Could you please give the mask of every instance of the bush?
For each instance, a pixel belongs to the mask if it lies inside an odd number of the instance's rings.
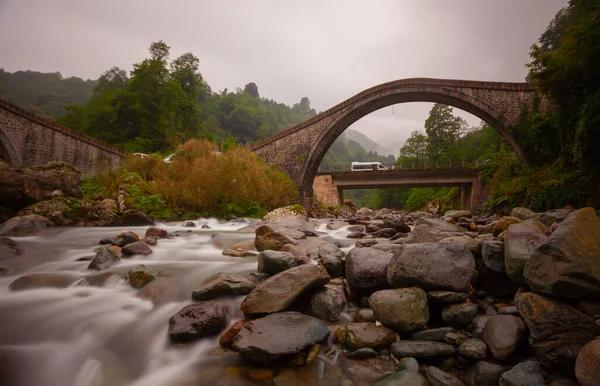
[[[160,157],[131,157],[126,160],[121,168],[96,177],[96,182],[116,197],[120,186],[124,186],[129,194],[128,202],[132,207],[164,219],[169,212],[163,211],[190,213],[202,213],[223,218],[232,215],[238,217],[262,217],[267,211],[290,204],[297,197],[297,187],[288,177],[271,166],[266,164],[246,147],[229,144],[221,154],[216,144],[207,141],[191,140],[177,148],[171,164],[164,163]]]

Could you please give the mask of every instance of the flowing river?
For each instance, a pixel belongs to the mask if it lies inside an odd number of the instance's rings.
[[[207,277],[218,272],[246,274],[257,270],[257,257],[240,258],[221,255],[223,250],[234,243],[254,240],[254,232],[236,231],[256,221],[246,219],[223,223],[213,219],[200,219],[195,228],[185,228],[177,224],[156,224],[162,228],[177,233],[176,237],[160,240],[150,255],[125,259],[106,271],[89,271],[87,267],[101,238],[114,235],[125,228],[53,228],[44,236],[14,237],[24,251],[20,256],[0,257],[0,345],[0,384],[7,386],[33,386],[206,385],[249,385],[256,384],[243,374],[247,369],[238,354],[221,349],[218,344],[218,336],[183,347],[172,347],[167,338],[168,318],[191,302],[191,292]],[[169,275],[149,284],[141,290],[134,289],[124,280],[129,270],[141,264]],[[33,275],[33,281],[43,281],[50,286],[13,291],[8,286],[21,276],[42,273],[47,275]],[[349,250],[347,225],[333,232],[320,223],[317,229],[336,239],[344,240],[344,253]],[[231,321],[243,319],[239,306],[244,297],[228,298]],[[335,358],[321,354],[320,366],[311,366],[309,372],[328,372]],[[147,227],[127,227],[142,237]],[[25,287],[31,287],[30,281],[21,281]],[[210,229],[200,229],[205,223]]]

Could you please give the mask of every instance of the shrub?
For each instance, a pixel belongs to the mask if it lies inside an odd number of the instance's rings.
[[[116,196],[119,186],[124,186],[130,195],[128,202],[136,209],[158,213],[167,206],[172,211],[188,213],[202,213],[223,217],[231,215],[238,216],[262,217],[268,210],[287,205],[297,198],[297,187],[288,177],[271,166],[266,164],[246,147],[227,144],[222,154],[214,143],[201,140],[189,140],[178,148],[170,164],[164,163],[160,157],[154,156],[143,158],[133,157],[126,159],[122,167],[99,176],[95,181]]]

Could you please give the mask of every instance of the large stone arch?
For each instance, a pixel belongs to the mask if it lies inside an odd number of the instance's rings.
[[[377,110],[394,104],[410,102],[422,102],[443,103],[466,111],[489,123],[511,146],[519,157],[523,159],[523,155],[511,133],[511,128],[518,122],[523,105],[532,103],[536,91],[529,83],[507,83],[421,78],[412,78],[385,83],[366,90],[303,123],[299,124],[255,145],[252,150],[268,162],[276,165],[295,181],[304,195],[312,195],[312,182],[322,159],[330,146],[342,132],[359,119]]]
[[[0,158],[5,162],[14,167],[20,167],[22,164],[21,160],[18,155],[8,138],[4,133],[0,127]]]

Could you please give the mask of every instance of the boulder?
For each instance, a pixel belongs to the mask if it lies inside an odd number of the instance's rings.
[[[510,225],[520,223],[523,221],[515,217],[507,216],[503,216],[505,217],[500,218],[494,227],[493,232],[492,232],[494,236],[498,236],[499,235],[506,230],[507,230]]]
[[[2,205],[14,211],[18,211],[37,202],[51,199],[55,191],[60,190],[64,196],[78,198],[83,198],[83,192],[81,188],[82,176],[81,171],[71,165],[64,162],[50,162],[40,166],[23,168],[13,168],[6,163],[0,161],[0,201]]]
[[[360,359],[377,357],[378,355],[377,351],[371,348],[363,348],[350,352],[346,355],[347,358],[352,359]]]
[[[542,369],[539,363],[534,361],[527,361],[515,365],[511,370],[506,372],[501,376],[499,384],[501,386],[540,386],[544,384]]]
[[[273,210],[265,215],[261,220],[265,223],[275,223],[279,222],[283,220],[293,219],[304,220],[306,216],[306,212],[301,205],[288,205],[290,206],[281,207]]]
[[[164,229],[153,226],[150,226],[146,231],[144,237],[145,238],[154,237],[159,239],[162,238],[169,238],[168,232]]]
[[[116,242],[115,246],[116,245],[120,247],[125,247],[126,245],[140,241],[139,237],[135,232],[127,230],[119,232],[116,236],[115,234]]]
[[[419,372],[419,365],[418,361],[414,358],[410,357],[405,357],[398,360],[398,365],[396,369],[396,371],[401,371],[406,370],[412,372]]]
[[[514,217],[524,221],[531,218],[534,218],[535,214],[536,213],[527,208],[521,207],[516,207],[511,210],[510,215],[512,217]]]
[[[469,236],[462,234],[464,235],[447,237],[439,241],[439,243],[450,244],[461,244],[468,248],[475,258],[482,256],[481,255],[481,241],[480,241]]]
[[[312,296],[309,304],[305,311],[305,313],[323,320],[334,321],[338,320],[342,311],[343,311],[346,305],[346,299],[343,290],[340,286],[326,285],[319,290]]]
[[[319,260],[319,264],[326,268],[327,271],[331,277],[340,277],[344,275],[344,267],[342,262],[340,259],[344,258],[345,254],[336,246],[332,244],[328,243],[318,248],[317,253]]]
[[[397,231],[393,228],[384,228],[372,233],[373,238],[374,237],[379,238],[390,238],[396,235]]]
[[[464,245],[454,244],[423,243],[406,245],[400,250],[396,252],[390,262],[387,272],[387,279],[391,286],[395,288],[415,286],[428,290],[440,290],[463,291],[467,289],[475,268],[475,261],[472,255]]]
[[[322,247],[329,245],[333,245],[326,239],[317,237],[309,237],[306,239],[300,240],[296,246],[298,250],[304,253],[311,259],[318,259],[318,250]]]
[[[270,275],[274,275],[281,272],[299,265],[293,253],[270,250],[263,250],[258,256],[258,267],[257,272],[266,273]]]
[[[40,215],[49,219],[56,225],[60,226],[71,225],[98,226],[115,226],[120,224],[120,219],[114,207],[114,200],[106,199],[102,201],[91,201],[68,197],[57,197],[52,199],[38,202],[27,207],[18,212],[18,215],[24,216],[34,214]]]
[[[255,246],[258,251],[269,250],[280,250],[283,245],[287,244],[298,245],[299,240],[306,239],[307,236],[301,231],[291,229],[275,224],[265,224],[256,229],[256,233]]]
[[[150,246],[144,242],[140,241],[138,242],[130,243],[123,247],[121,251],[124,257],[130,257],[136,255],[148,255],[153,252]]]
[[[465,384],[460,380],[454,376],[434,366],[429,366],[426,371],[427,377],[428,382],[429,380],[429,386],[464,386]]]
[[[257,253],[250,251],[242,249],[238,249],[226,248],[222,251],[222,255],[226,256],[239,257],[253,257],[257,256]]]
[[[131,286],[136,289],[140,289],[157,278],[157,277],[161,275],[160,273],[145,267],[146,266],[142,265],[131,269],[128,273],[128,281]]]
[[[358,217],[362,218],[366,217],[370,217],[374,218],[376,216],[376,212],[373,210],[366,207],[365,207],[358,209],[355,214]]]
[[[396,341],[396,333],[385,326],[379,326],[374,323],[351,323],[335,331],[336,338],[350,350],[355,350],[366,347],[375,349],[386,348]]]
[[[460,333],[456,332],[450,332],[445,335],[444,340],[445,342],[453,345],[458,347],[463,343],[469,339],[468,337]],[[452,330],[456,331],[451,326]]]
[[[457,331],[452,327],[439,327],[437,328],[432,328],[414,332],[411,336],[411,340],[421,340],[432,341],[445,342],[446,335]]]
[[[9,288],[12,291],[17,291],[41,288],[66,288],[73,284],[78,278],[78,277],[71,274],[57,272],[55,273],[34,273],[25,275],[18,278],[10,283]]]
[[[49,226],[54,225],[53,222],[46,218],[36,214],[28,214],[30,215],[19,216],[11,218],[0,226],[0,235],[5,236],[17,236],[15,237],[34,235],[41,233]]]
[[[208,300],[224,296],[232,296],[245,295],[251,292],[257,284],[254,281],[245,276],[227,273],[217,273],[204,280],[198,288],[192,292],[192,299],[197,301]]]
[[[549,299],[532,292],[518,294],[515,299],[516,305],[530,332],[529,341],[539,360],[545,367],[554,369],[556,371],[570,371],[574,368],[577,355],[583,346],[588,342],[593,339],[598,331],[593,319],[565,303]]]
[[[506,272],[504,259],[505,251],[504,253],[505,246],[503,241],[495,240],[486,240],[482,242],[481,253],[482,259],[486,267],[492,271],[502,273]]]
[[[295,245],[291,244],[286,244],[281,247],[280,251],[285,252],[289,252],[293,254],[296,261],[297,261],[297,265],[308,264],[311,260],[306,253],[305,253],[301,250]]]
[[[392,344],[392,352],[397,357],[413,357],[417,359],[422,359],[444,356],[450,356],[454,355],[456,351],[455,347],[449,344],[429,341],[399,341]]]
[[[477,360],[481,360],[486,358],[487,354],[487,346],[485,342],[479,339],[471,338],[461,343],[457,350],[459,354],[467,358]]]
[[[501,360],[505,360],[509,359],[525,334],[525,324],[521,318],[511,315],[496,315],[490,317],[483,331],[483,339],[488,346],[494,358]]]
[[[467,218],[471,218],[473,214],[469,211],[465,210],[450,210],[452,211],[447,211],[444,215],[444,217],[448,217],[453,219],[454,221],[458,222],[461,217]]]
[[[395,366],[393,360],[388,357],[379,356],[374,358],[360,359],[352,359],[347,361],[347,370],[356,385],[371,385],[375,384],[379,385],[383,378],[393,375]],[[323,383],[328,385],[334,383]]]
[[[120,259],[114,252],[107,248],[100,248],[96,253],[95,257],[88,266],[88,269],[101,270],[107,269],[116,263],[120,261]]]
[[[283,311],[288,307],[300,296],[304,294],[318,289],[329,282],[330,278],[326,270],[322,267],[314,265],[300,265],[277,274],[267,279],[256,286],[248,295],[241,304],[241,309],[244,314],[251,315],[269,313]]]
[[[532,224],[523,223],[510,225],[504,236],[505,249],[504,250],[504,260],[506,272],[511,280],[521,285],[527,285],[523,273],[526,265],[536,248],[548,240],[548,237],[538,228]]]
[[[475,365],[471,367],[464,377],[465,382],[470,386],[498,386],[501,377],[504,372],[510,370],[511,366],[491,361],[478,361]]]
[[[146,226],[155,224],[154,220],[139,210],[131,209],[126,211],[122,213],[121,218],[121,226]]]
[[[215,301],[207,301],[188,305],[174,315],[170,317],[169,322],[168,334],[169,338],[172,343],[187,343],[205,337],[211,336],[216,334],[228,326],[227,320],[228,316],[227,307],[222,303]]]
[[[375,386],[426,386],[431,385],[422,375],[417,372],[414,372],[405,370],[403,371],[399,371],[385,377],[375,384]]]
[[[238,351],[244,359],[256,364],[267,364],[277,360],[283,360],[288,359],[322,341],[330,334],[326,325],[316,318],[296,312],[282,312],[273,314],[257,319],[251,320],[244,325],[235,338],[233,348]]]
[[[387,277],[388,266],[393,256],[391,253],[381,251],[370,248],[354,248],[348,252],[345,262],[345,272],[347,281],[353,289],[359,292],[370,292],[381,289],[389,288]]]
[[[547,242],[541,245],[534,251],[526,265],[523,276],[533,291],[544,295],[571,298],[583,298],[598,299],[600,295],[600,245],[600,219],[593,208],[583,208],[571,213],[557,226]]]
[[[410,244],[428,242],[438,242],[448,237],[463,235],[467,230],[454,224],[451,224],[443,220],[422,217],[416,222],[416,226],[408,236],[403,241],[404,244]]]
[[[574,209],[570,209],[564,208],[566,209],[559,209],[551,210],[542,214],[540,218],[540,222],[545,225],[549,227],[556,222],[560,223],[569,214],[574,211]]]
[[[391,228],[395,229],[396,232],[406,233],[410,233],[411,229],[409,225],[405,223],[406,222],[401,219],[387,219],[383,221],[381,228]]]
[[[1,256],[0,260],[13,256],[21,255],[22,250],[19,244],[13,240],[7,237],[0,236],[0,256]]]
[[[581,386],[600,386],[600,339],[596,339],[591,341],[584,346],[579,353],[576,361],[575,370],[576,377]]]
[[[469,294],[463,292],[441,291],[429,291],[427,294],[428,301],[431,303],[446,304],[450,304],[459,303],[463,302],[469,298]]]
[[[429,311],[426,292],[419,288],[402,288],[398,289],[382,290],[372,294],[369,299],[369,306],[373,311],[376,319],[386,326],[401,332],[410,332],[424,327],[427,323],[429,319]]]
[[[452,304],[448,305],[443,308],[442,313],[442,318],[446,323],[455,328],[460,330],[466,328],[471,322],[477,313],[477,306],[470,302],[462,302],[464,303]]]

